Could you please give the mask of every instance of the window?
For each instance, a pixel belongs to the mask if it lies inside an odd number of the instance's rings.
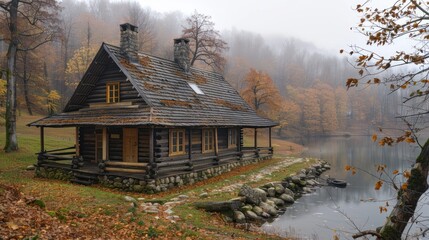
[[[203,130],[202,139],[202,152],[210,152],[214,150],[214,129],[205,129]]]
[[[169,141],[169,152],[170,156],[175,155],[184,154],[185,152],[185,130],[183,129],[172,129],[170,130]]]
[[[237,129],[233,128],[229,128],[231,129],[228,129],[228,148],[236,147],[237,145]]]
[[[193,83],[188,83],[189,86],[193,89],[195,93],[202,95],[204,95],[204,92],[199,88],[197,84]]]
[[[115,103],[119,102],[120,88],[120,84],[119,82],[116,82],[112,83],[107,83],[106,86],[106,102],[109,103]]]

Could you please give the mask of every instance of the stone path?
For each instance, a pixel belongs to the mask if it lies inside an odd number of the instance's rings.
[[[297,163],[299,163],[309,160],[305,158],[299,158],[287,157],[282,161],[280,162],[262,169],[258,172],[249,176],[243,175],[239,182],[225,186],[219,189],[216,189],[211,192],[215,193],[228,192],[237,191],[242,187],[243,183],[246,183],[257,182],[272,174],[274,172],[280,171],[280,170]]]
[[[136,199],[132,197],[128,196],[124,196],[124,201],[129,202],[131,206],[135,208],[135,211],[138,211],[150,214],[156,215],[155,218],[159,218],[162,217],[174,223],[180,219],[180,217],[174,214],[173,208],[184,203],[189,202],[190,198],[205,198],[209,196],[208,192],[204,192],[197,195],[194,191],[190,191],[188,195],[180,195],[163,204],[156,203],[146,202],[144,198],[140,198]],[[210,195],[225,192],[237,192],[242,187],[244,183],[258,182],[275,172],[297,163],[305,162],[310,160],[305,158],[299,158],[287,157],[282,161],[277,163],[269,166],[262,169],[256,173],[251,175],[241,175],[241,178],[237,181],[226,186],[216,189],[210,191]],[[126,214],[129,215],[134,215],[133,211]]]

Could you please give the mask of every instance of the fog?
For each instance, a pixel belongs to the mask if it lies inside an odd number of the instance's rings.
[[[279,36],[299,38],[304,41],[313,43],[318,47],[336,54],[339,49],[346,48],[350,45],[355,44],[364,44],[363,36],[350,28],[357,25],[360,18],[353,8],[361,1],[353,0],[306,1],[282,0],[260,1],[252,1],[238,0],[230,1],[226,0],[210,1],[187,0],[183,1],[155,0],[138,0],[143,7],[149,7],[154,10],[160,12],[182,11],[185,15],[190,15],[194,10],[211,16],[218,29],[223,30],[229,30],[233,28],[250,31],[261,34],[265,36]]]

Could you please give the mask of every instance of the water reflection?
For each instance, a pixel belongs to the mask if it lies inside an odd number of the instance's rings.
[[[363,229],[374,229],[383,223],[388,213],[379,213],[379,206],[384,206],[387,201],[393,207],[396,192],[389,186],[383,186],[380,191],[374,190],[375,176],[379,176],[375,166],[379,164],[385,164],[389,167],[386,172],[397,170],[401,171],[410,167],[419,152],[419,148],[404,144],[400,144],[393,147],[380,147],[373,143],[369,137],[365,137],[335,138],[314,138],[299,142],[308,148],[305,155],[326,160],[332,165],[332,169],[324,174],[333,177],[346,180],[349,184],[345,189],[326,187],[319,189],[313,194],[302,197],[280,217],[276,221],[264,225],[263,229],[269,232],[274,232],[282,236],[288,236],[291,230],[293,237],[297,235],[304,239],[332,239],[334,228],[343,239],[350,239],[352,234],[356,232],[356,227]],[[345,165],[351,165],[361,169],[354,175],[344,170]]]

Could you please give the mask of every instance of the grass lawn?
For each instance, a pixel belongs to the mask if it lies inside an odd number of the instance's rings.
[[[208,201],[227,200],[236,196],[237,191],[219,191],[219,189],[226,189],[234,183],[245,182],[252,176],[264,169],[273,165],[282,163],[287,155],[296,154],[301,151],[301,146],[281,140],[274,139],[273,144],[276,154],[275,158],[256,164],[241,167],[222,175],[195,184],[191,186],[186,186],[163,193],[151,195],[121,192],[96,186],[88,187],[61,181],[35,178],[33,171],[26,171],[26,167],[36,162],[36,153],[40,149],[39,129],[25,126],[30,122],[37,120],[41,116],[33,116],[23,115],[18,118],[18,131],[19,151],[12,153],[0,152],[0,201],[2,191],[9,186],[13,186],[25,195],[42,201],[46,206],[41,210],[60,224],[65,224],[71,228],[77,228],[73,232],[79,232],[89,238],[103,238],[107,236],[113,239],[122,239],[124,235],[131,239],[139,239],[143,237],[166,239],[216,239],[220,238],[229,239],[280,239],[275,236],[268,236],[261,233],[250,232],[238,229],[230,224],[225,224],[218,215],[196,210],[191,203],[198,201]],[[145,198],[149,201],[167,201],[184,193],[190,197],[187,202],[173,208],[174,213],[181,218],[177,221],[171,221],[164,218],[162,214],[149,214],[142,212],[136,212],[135,207],[124,201],[122,196],[127,195]],[[53,129],[45,129],[45,149],[51,149],[74,146],[74,128],[64,129]],[[252,181],[250,185],[257,186],[270,181],[278,181],[312,163],[304,161],[279,170],[258,181]],[[0,145],[4,147],[5,139],[4,126],[0,131]],[[203,192],[207,192],[210,197],[200,200],[199,195]],[[245,139],[246,144],[252,142],[251,137]],[[31,237],[23,234],[22,238]],[[0,223],[0,237],[2,232]]]

